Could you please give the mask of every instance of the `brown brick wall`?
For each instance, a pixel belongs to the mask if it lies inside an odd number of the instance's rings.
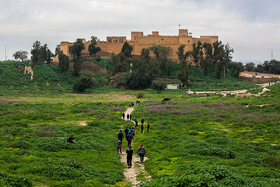
[[[178,35],[179,36],[161,36],[158,31],[153,31],[151,35],[144,36],[143,32],[131,32],[131,40],[126,40],[126,37],[107,37],[107,41],[98,42],[98,45],[105,54],[112,53],[118,54],[121,50],[124,42],[127,41],[133,48],[132,55],[140,55],[142,49],[150,47],[154,44],[165,46],[171,48],[169,55],[169,59],[170,58],[177,60],[177,55],[176,53],[180,45],[185,45],[185,51],[191,51],[193,43],[197,43],[199,41],[203,42],[213,43],[218,40],[218,36],[202,36],[199,38],[194,38],[188,35],[188,29],[180,29]],[[65,42],[61,42],[61,49],[66,55],[70,56],[69,51],[69,46],[73,45],[73,43]],[[87,42],[83,39],[83,41],[85,44],[85,48],[82,52],[83,56],[88,56],[88,47],[91,41]],[[153,55],[152,51],[150,55]]]

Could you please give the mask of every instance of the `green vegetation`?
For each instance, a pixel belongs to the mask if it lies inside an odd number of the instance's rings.
[[[151,98],[145,97],[145,101],[141,101],[141,105],[134,111],[133,116],[138,118],[145,117],[145,120],[151,124],[150,132],[138,135],[134,145],[144,144],[146,148],[149,160],[145,162],[145,168],[153,179],[142,186],[280,186],[279,178],[280,174],[279,140],[280,116],[279,112],[280,102],[279,94],[280,90],[280,85],[278,84],[270,87],[271,91],[268,95],[264,95],[259,97],[243,98],[213,96],[206,98],[202,98],[195,96],[185,96],[181,94],[168,94],[173,99],[168,102],[162,102],[160,98],[165,97],[167,93],[162,94]]]
[[[122,121],[120,117],[128,103],[137,99],[141,101],[132,114],[133,118],[143,119],[151,124],[150,133],[138,134],[133,145],[134,153],[142,142],[146,148],[148,160],[144,163],[146,171],[153,177],[150,182],[145,181],[144,173],[140,173],[137,178],[144,181],[143,186],[280,186],[279,132],[280,86],[276,84],[270,87],[271,91],[259,97],[241,98],[231,96],[223,97],[219,96],[202,97],[198,95],[187,95],[185,89],[177,90],[164,90],[159,94],[151,89],[136,91],[114,89],[109,87],[110,75],[86,72],[81,74],[80,79],[84,76],[88,78],[93,76],[96,84],[94,88],[87,89],[85,94],[72,94],[72,86],[77,78],[73,78],[73,69],[61,73],[59,68],[44,64],[35,66],[33,80],[30,80],[30,75],[23,74],[24,66],[32,64],[24,62],[0,62],[0,122],[0,161],[0,186],[7,186],[100,186],[109,185],[122,186],[129,185],[124,181],[123,172],[123,166],[116,151],[116,141],[118,129],[132,124]],[[211,72],[205,77],[201,68],[193,66],[190,86],[191,90],[203,90],[252,88],[249,92],[255,93],[261,90],[252,84],[240,82],[229,74],[226,75],[226,82],[215,78],[215,72]],[[76,139],[76,144],[67,143],[67,139],[72,133]],[[94,63],[106,62],[109,70],[111,60],[103,59],[99,62],[94,59]],[[176,76],[176,70],[180,65],[174,64],[171,76]],[[162,98],[170,97],[171,101],[162,102]],[[86,121],[87,127],[83,125]]]
[[[262,64],[258,64],[257,66],[252,62],[246,64],[245,66],[245,70],[248,71],[264,73],[275,74],[280,74],[280,61],[273,59],[274,60],[266,61]]]

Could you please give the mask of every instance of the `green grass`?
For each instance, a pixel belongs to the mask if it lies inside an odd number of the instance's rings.
[[[134,111],[133,116],[139,118],[145,117],[145,122],[150,122],[151,126],[150,133],[146,133],[138,136],[134,144],[138,145],[142,143],[145,145],[149,159],[145,164],[145,167],[154,180],[145,184],[144,186],[202,186],[206,185],[219,186],[241,186],[245,185],[254,186],[279,186],[280,167],[279,163],[279,130],[280,126],[279,101],[279,84],[271,88],[270,96],[266,96],[247,98],[224,97],[214,96],[207,98],[190,97],[186,98],[182,95],[179,97],[173,95],[172,101],[165,103],[161,101],[162,95],[148,99],[144,102]],[[263,107],[259,107],[260,104],[270,104]]]
[[[140,91],[115,89],[108,86],[109,79],[108,75],[100,74],[95,75],[98,83],[96,87],[88,90],[83,94],[71,94],[73,79],[71,70],[63,74],[58,73],[58,69],[47,65],[38,66],[33,71],[37,74],[31,82],[29,75],[23,75],[22,63],[0,62],[0,69],[0,186],[101,186],[107,185],[118,186],[130,186],[123,178],[123,166],[116,151],[116,141],[118,129],[122,127],[131,126],[131,122],[125,122],[120,119],[122,112],[126,110],[128,103],[137,100],[136,96],[140,93],[144,93],[144,98],[140,98],[140,105],[136,107],[132,114],[132,118],[144,119],[151,124],[150,133],[138,134],[133,145],[134,153],[142,142],[146,148],[148,160],[144,163],[146,171],[152,176],[151,182],[145,182],[143,173],[137,176],[139,180],[144,180],[143,186],[280,186],[280,148],[279,144],[280,114],[280,84],[269,87],[271,91],[259,97],[239,98],[232,96],[223,97],[219,96],[203,97],[195,95],[187,95],[185,89],[177,90],[166,90],[159,94],[150,89]],[[252,93],[260,90],[253,85],[229,78],[226,84],[222,81],[216,81],[210,74],[206,83],[191,83],[191,90],[238,89],[253,88]],[[70,134],[73,134],[77,142],[73,145],[66,142]],[[171,97],[172,101],[164,102],[160,101],[165,97]],[[84,126],[79,125],[81,121],[86,121],[88,125]],[[205,81],[197,75],[196,80]]]

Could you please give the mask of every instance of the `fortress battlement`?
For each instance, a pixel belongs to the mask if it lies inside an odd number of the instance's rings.
[[[177,60],[177,52],[180,45],[185,45],[185,51],[192,51],[193,44],[198,42],[198,41],[210,43],[214,43],[218,40],[218,36],[201,36],[198,38],[193,37],[189,34],[188,29],[179,29],[177,36],[160,35],[158,31],[152,31],[152,34],[144,35],[144,33],[140,31],[131,31],[131,39],[127,40],[126,36],[107,36],[106,41],[98,41],[97,46],[101,47],[102,54],[106,54],[108,57],[112,53],[116,54],[120,53],[124,42],[128,42],[133,48],[132,55],[140,55],[143,48],[147,48],[152,46],[153,44],[165,46],[170,48],[170,53],[169,51],[168,57],[172,59]],[[62,41],[60,45],[60,49],[68,56],[71,57],[71,54],[69,52],[69,47],[75,43],[73,42]],[[82,55],[89,56],[88,47],[91,41],[86,41],[83,37],[82,40],[85,45],[85,49],[82,51]]]

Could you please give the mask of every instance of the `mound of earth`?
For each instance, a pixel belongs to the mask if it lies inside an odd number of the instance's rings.
[[[82,64],[82,69],[85,70],[86,70],[98,73],[107,74],[108,74],[108,71],[105,69],[94,63],[90,61],[84,61]],[[71,68],[73,68],[73,62],[71,62],[70,65]]]

